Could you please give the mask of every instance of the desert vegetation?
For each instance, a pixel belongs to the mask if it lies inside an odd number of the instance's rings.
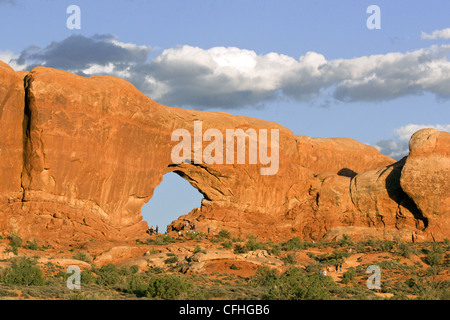
[[[208,239],[202,237],[192,237],[179,240],[166,236],[158,236],[146,241],[137,241],[135,245],[148,248],[149,255],[161,257],[162,265],[144,268],[134,265],[124,265],[109,263],[99,266],[95,264],[95,256],[83,249],[55,250],[55,255],[66,253],[70,258],[85,263],[81,276],[81,290],[69,290],[66,285],[69,275],[65,268],[49,259],[44,263],[39,257],[39,253],[47,253],[53,247],[41,245],[34,240],[26,242],[14,233],[1,241],[5,244],[4,253],[9,253],[10,258],[1,260],[0,279],[0,298],[5,299],[223,299],[305,300],[348,299],[417,299],[450,300],[450,282],[449,278],[450,262],[450,241],[413,243],[373,240],[356,242],[347,236],[335,242],[304,242],[298,237],[279,243],[261,241],[249,234],[245,239],[232,238],[227,230],[222,230],[216,237]],[[369,265],[378,265],[382,270],[380,290],[371,290],[365,285],[369,276],[366,272]],[[197,273],[190,269],[192,262],[208,255],[212,247],[217,252],[227,252],[227,258],[211,260]],[[160,252],[161,245],[181,245],[189,249],[191,254],[184,257],[172,252]],[[229,255],[248,258],[231,259]],[[337,270],[338,265],[344,265],[344,270]],[[257,254],[263,254],[263,258],[257,258]],[[324,269],[329,272],[324,276]]]

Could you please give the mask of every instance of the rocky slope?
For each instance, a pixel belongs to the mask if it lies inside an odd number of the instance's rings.
[[[370,147],[349,139],[321,139],[296,136],[289,130],[276,123],[224,113],[193,111],[163,106],[149,99],[128,82],[116,78],[103,76],[86,78],[62,71],[41,67],[36,68],[24,76],[0,62],[0,152],[3,161],[0,165],[0,232],[5,235],[15,231],[25,238],[36,238],[64,242],[98,239],[133,239],[144,235],[148,226],[143,220],[139,210],[149,200],[165,173],[174,171],[187,180],[204,195],[202,206],[172,223],[170,230],[176,232],[187,222],[196,222],[196,231],[213,234],[227,228],[234,236],[253,234],[261,238],[286,239],[296,236],[311,240],[334,239],[345,233],[351,233],[358,237],[372,236],[386,238],[398,237],[406,240],[441,239],[448,236],[448,211],[449,133],[434,131],[418,132],[411,141],[411,156],[397,163]],[[202,133],[214,128],[225,137],[228,129],[255,130],[257,140],[264,141],[260,130],[268,130],[267,148],[279,145],[279,168],[273,176],[260,174],[268,165],[260,162],[240,164],[235,153],[233,164],[219,164],[195,163],[197,146],[193,140],[189,161],[174,163],[170,154],[179,141],[172,141],[172,133],[178,129],[185,129],[195,137],[195,121],[202,121]],[[230,152],[225,143],[213,154],[224,158]],[[278,141],[270,139],[275,128],[279,133]],[[246,154],[251,153],[246,143]]]

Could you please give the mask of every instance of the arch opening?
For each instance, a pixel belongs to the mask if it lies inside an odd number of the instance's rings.
[[[141,215],[143,216],[143,220],[147,222],[150,229],[152,226],[155,231],[158,226],[158,233],[165,233],[168,225],[181,216],[187,214],[196,208],[200,207],[204,196],[185,179],[175,172],[169,172],[164,175],[162,181],[155,189],[152,198],[141,208]]]

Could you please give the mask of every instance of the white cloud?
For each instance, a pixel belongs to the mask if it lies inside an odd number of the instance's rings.
[[[18,55],[17,55],[12,52],[8,51],[5,51],[1,52],[0,50],[0,60],[12,67],[14,70],[19,71],[25,70],[27,66],[27,64],[23,64],[17,63]]]
[[[441,30],[436,30],[429,34],[422,32],[421,37],[422,40],[429,40],[446,39],[450,39],[450,28],[446,28]]]
[[[409,142],[412,135],[416,132],[422,129],[427,128],[433,128],[442,131],[450,132],[450,124],[439,124],[429,125],[413,124],[409,124],[394,130],[396,138],[395,140],[381,140],[377,142],[375,146],[381,153],[391,157],[398,160],[409,154]]]
[[[219,107],[226,108],[239,108],[245,106],[259,106],[268,101],[280,98],[287,98],[299,101],[312,101],[319,98],[330,103],[334,101],[350,102],[365,101],[384,101],[428,92],[444,99],[450,98],[450,63],[448,59],[450,45],[433,46],[408,52],[397,52],[344,59],[327,60],[325,56],[316,52],[307,52],[298,59],[279,53],[258,54],[254,51],[233,47],[217,47],[206,49],[186,45],[165,50],[152,60],[148,61],[151,50],[149,46],[121,42],[111,35],[98,35],[87,37],[73,35],[59,42],[53,42],[44,49],[33,47],[27,48],[17,57],[13,58],[9,55],[10,64],[18,68],[31,68],[37,64],[62,69],[83,75],[93,75],[104,74],[121,77],[129,81],[154,100],[170,106],[190,106],[200,109]]]

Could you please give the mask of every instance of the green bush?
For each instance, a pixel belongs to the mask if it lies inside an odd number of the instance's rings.
[[[185,278],[179,276],[171,275],[166,275],[164,276],[151,278],[148,285],[147,296],[158,299],[170,300],[174,300],[179,298],[183,295],[189,294],[191,292],[192,286]]]
[[[115,265],[111,263],[110,264],[103,266],[95,271],[97,274],[96,283],[100,285],[107,286],[115,285],[119,283],[121,279],[121,277],[119,271]]]
[[[36,261],[26,258],[20,258],[12,261],[12,266],[3,271],[2,277],[2,281],[8,284],[28,286],[32,285],[37,286],[42,286],[46,283],[41,269],[36,265]]]
[[[176,256],[172,256],[174,257],[171,257],[165,260],[164,261],[165,264],[169,264],[178,262],[178,258]]]
[[[27,243],[24,247],[25,249],[34,250],[42,250],[42,248],[40,248],[38,244],[36,239],[33,239],[33,241],[27,241]]]
[[[147,292],[148,286],[140,275],[132,275],[128,283],[128,291],[135,294],[140,297],[145,296],[146,296]]]
[[[347,284],[352,281],[355,277],[356,276],[356,272],[355,269],[351,268],[343,274],[342,282],[343,284]]]
[[[429,252],[426,258],[427,263],[431,266],[437,265],[441,263],[443,260],[443,256],[442,254],[438,252],[432,251],[433,252]]]
[[[273,286],[275,283],[278,277],[278,273],[275,269],[271,269],[267,266],[263,266],[258,268],[254,275],[250,278],[250,283],[255,286]]]
[[[217,238],[222,239],[230,239],[231,237],[231,233],[227,230],[223,229],[221,230],[220,230],[217,236]]]
[[[87,252],[83,251],[79,251],[73,256],[73,260],[74,259],[82,261],[89,263],[93,260],[92,259],[90,255]]]
[[[398,253],[402,256],[406,258],[409,258],[413,252],[411,245],[408,243],[403,242],[399,242],[397,245]]]
[[[287,254],[286,256],[281,259],[284,263],[286,265],[291,265],[295,264],[296,261],[294,255],[290,254]]]
[[[132,265],[130,268],[130,270],[131,274],[135,274],[139,272],[139,267],[136,265]]]
[[[161,245],[176,242],[176,239],[168,235],[159,235],[154,239],[149,239],[145,242],[147,242],[147,244]]]
[[[282,244],[281,248],[286,251],[301,250],[303,249],[303,244],[300,238],[296,237],[293,238]]]
[[[250,236],[248,240],[243,247],[241,244],[236,244],[234,251],[235,254],[245,253],[249,251],[253,251],[258,250],[267,249],[267,245],[258,241],[256,237],[252,236]]]
[[[347,235],[348,234],[343,234],[342,237],[342,239],[338,242],[339,246],[350,246],[354,245],[353,240],[352,242],[351,236]]]
[[[88,270],[82,270],[81,273],[81,283],[89,285],[96,282],[96,278],[92,272]]]
[[[264,294],[263,299],[272,300],[323,300],[330,299],[331,295],[330,291],[337,287],[331,277],[325,276],[321,276],[316,274],[308,275],[300,268],[293,267],[289,269],[280,276],[277,279],[271,288]]]
[[[22,246],[23,242],[22,238],[18,235],[12,232],[8,238],[10,240],[9,244],[11,247],[15,247],[17,248]]]
[[[193,254],[195,254],[201,252],[202,252],[202,250],[200,246],[198,245],[196,245],[194,249]]]
[[[227,249],[233,248],[232,247],[233,244],[232,241],[228,240],[224,242],[223,241],[222,246]]]

